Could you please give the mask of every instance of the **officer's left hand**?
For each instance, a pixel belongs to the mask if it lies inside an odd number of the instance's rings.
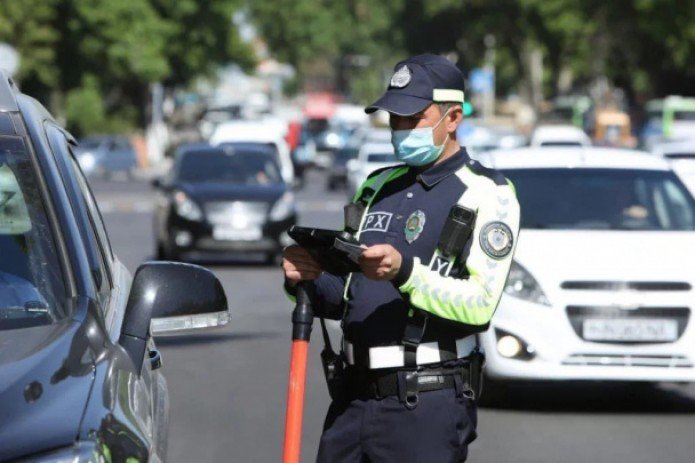
[[[360,257],[359,263],[362,271],[367,278],[375,280],[391,280],[397,275],[402,263],[402,256],[394,247],[388,244],[381,244],[369,247],[363,251]]]

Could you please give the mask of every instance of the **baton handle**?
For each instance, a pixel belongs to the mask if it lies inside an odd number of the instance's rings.
[[[299,463],[300,459],[302,429],[307,363],[309,343],[313,321],[313,311],[311,305],[311,295],[313,288],[313,282],[301,282],[297,288],[296,305],[292,315],[293,329],[288,388],[287,408],[285,426],[285,436],[283,451],[283,463]]]

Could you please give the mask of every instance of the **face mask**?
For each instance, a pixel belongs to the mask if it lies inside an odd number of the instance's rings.
[[[433,138],[433,131],[442,121],[447,116],[448,110],[441,119],[432,127],[426,127],[407,130],[392,130],[392,144],[394,148],[397,159],[411,166],[421,166],[429,164],[435,161],[440,155],[444,148],[444,143],[435,146]]]

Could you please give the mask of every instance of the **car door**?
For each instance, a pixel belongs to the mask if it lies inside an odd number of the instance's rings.
[[[102,218],[93,195],[70,147],[68,135],[56,126],[49,124],[46,129],[50,146],[56,159],[66,189],[71,199],[71,204],[79,225],[87,253],[93,263],[93,273],[99,272],[100,277],[94,279],[97,286],[97,312],[103,320],[112,350],[116,351],[132,279],[128,271],[113,254]],[[106,352],[96,366],[97,383],[94,389],[103,393],[101,406],[92,406],[90,413],[108,412],[117,413],[134,429],[141,432],[152,447],[157,447],[158,436],[162,434],[158,428],[166,424],[165,410],[161,410],[159,393],[164,390],[160,383],[157,358],[158,354],[153,342],[151,338],[142,369],[138,374],[123,367],[118,352]],[[156,360],[149,362],[151,354]],[[114,390],[119,392],[115,394],[109,392]]]

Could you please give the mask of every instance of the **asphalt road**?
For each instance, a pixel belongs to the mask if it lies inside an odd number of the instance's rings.
[[[275,462],[281,459],[289,353],[292,305],[281,292],[281,270],[246,259],[210,267],[222,281],[228,297],[233,319],[226,328],[201,334],[158,339],[171,396],[171,421],[168,460],[173,463],[238,462]],[[626,384],[562,385],[532,384],[513,388],[503,404],[494,409],[482,408],[479,413],[478,439],[471,445],[469,461],[481,463],[556,463],[617,462],[644,463],[662,462],[687,463],[695,462],[695,386],[663,385],[656,387]],[[93,186],[105,217],[115,252],[133,273],[141,261],[151,258],[153,248],[151,229],[152,193],[145,182],[112,181],[108,182],[94,180]],[[319,329],[315,326],[307,382],[302,462],[314,461],[324,414],[329,402],[321,371],[318,353],[322,343]],[[344,194],[326,192],[321,174],[313,173],[307,186],[300,192],[301,224],[328,228],[341,226]]]

